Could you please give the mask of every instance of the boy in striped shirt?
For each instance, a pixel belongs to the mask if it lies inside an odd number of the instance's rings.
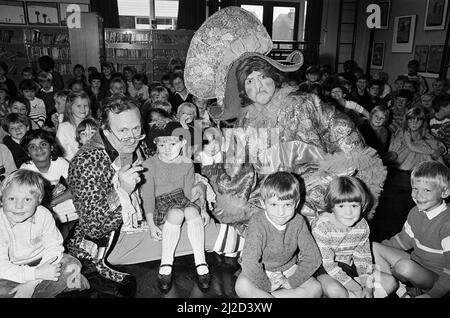
[[[38,88],[37,84],[32,80],[22,80],[19,85],[20,90],[23,95],[30,103],[30,111],[28,115],[32,121],[36,122],[39,127],[42,128],[46,120],[46,108],[45,104],[43,100],[35,96]]]
[[[373,250],[375,262],[382,272],[390,274],[401,281],[410,283],[422,294],[416,297],[427,298],[438,298],[447,294],[450,290],[450,209],[444,199],[450,195],[450,169],[439,162],[429,161],[418,164],[411,173],[412,197],[416,205],[409,213],[406,221],[401,232],[397,234],[389,240],[385,240],[381,243],[373,242]],[[407,297],[405,285],[401,284],[396,294],[402,297]]]

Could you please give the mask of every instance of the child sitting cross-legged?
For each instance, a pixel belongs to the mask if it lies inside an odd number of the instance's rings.
[[[30,297],[41,298],[54,297],[60,293],[75,290],[82,290],[90,288],[88,281],[80,272],[81,266],[80,262],[71,256],[64,254],[63,239],[55,225],[53,217],[49,211],[40,204],[44,194],[44,179],[36,172],[25,170],[18,170],[8,176],[1,185],[2,206],[0,212],[0,297],[32,298]]]
[[[381,271],[398,279],[402,282],[411,284],[416,288],[407,291],[405,284],[401,284],[396,293],[401,297],[409,297],[414,296],[424,298],[439,298],[449,293],[450,289],[450,209],[444,199],[450,195],[450,169],[443,164],[433,161],[427,161],[419,164],[413,169],[411,176],[412,198],[417,205],[409,213],[402,230],[389,240],[385,240],[380,243],[373,242],[373,251],[375,263]]]
[[[307,298],[320,297],[322,293],[320,283],[312,276],[320,266],[321,260],[319,249],[309,231],[307,223],[300,214],[295,212],[300,200],[301,191],[299,182],[292,174],[285,172],[278,172],[265,178],[261,187],[261,203],[265,210],[265,213],[255,213],[250,220],[242,254],[242,271],[236,282],[235,289],[238,296],[245,298]]]
[[[321,283],[324,295],[329,298],[373,298],[376,290],[376,297],[384,297],[394,291],[397,286],[395,279],[388,275],[373,271],[369,239],[370,230],[367,222],[364,217],[369,201],[369,196],[360,181],[354,177],[343,176],[333,179],[329,184],[325,194],[325,201],[328,211],[318,216],[312,223],[312,233],[321,251],[323,267],[317,273],[319,282]]]

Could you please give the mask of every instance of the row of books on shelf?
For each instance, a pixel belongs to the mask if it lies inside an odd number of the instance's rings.
[[[150,32],[140,33],[123,32],[111,31],[105,31],[105,42],[108,43],[147,43],[151,42],[151,36]]]
[[[25,29],[24,32],[24,39],[26,43],[35,43],[47,45],[48,44],[68,44],[69,42],[69,37],[68,33],[44,33],[37,29]]]
[[[123,72],[123,68],[127,66],[129,66],[134,67],[137,71],[139,73],[147,73],[147,64],[145,63],[138,64],[128,63],[113,63],[113,65],[116,71],[119,72]]]
[[[47,47],[43,46],[45,47],[27,47],[27,52],[29,57],[36,57],[38,58],[45,55],[49,55],[51,57],[55,60],[70,60],[71,57],[70,52],[70,48],[68,47]]]
[[[190,42],[192,38],[193,34],[178,34],[174,32],[173,34],[161,33],[155,33],[154,36],[154,41],[156,45],[159,44],[187,46],[189,46]]]
[[[14,36],[14,32],[11,30],[0,30],[0,42],[6,43],[10,43],[13,36]]]
[[[70,63],[55,63],[55,69],[62,75],[67,75],[72,74],[72,64]]]
[[[106,54],[109,60],[110,59],[118,59],[122,58],[135,59],[144,59],[151,58],[151,54],[152,54],[151,50],[147,49],[121,49],[107,48],[106,50]]]

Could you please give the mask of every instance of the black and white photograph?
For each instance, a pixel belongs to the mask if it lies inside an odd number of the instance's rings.
[[[63,311],[82,311],[93,316],[84,299],[115,299],[114,304],[90,302],[105,315],[118,306],[129,314],[164,315],[194,313],[196,317],[241,314],[249,312],[301,315],[308,298],[324,304],[310,306],[330,318],[341,312],[350,315],[364,315],[376,306],[386,317],[391,310],[376,303],[375,297],[412,309],[413,301],[404,302],[400,298],[436,298],[448,306],[450,283],[450,40],[448,0],[74,0],[0,0],[0,293],[2,313],[18,316],[22,307],[47,313],[53,308],[39,298],[55,298],[55,304],[63,304]],[[145,297],[145,306],[119,303]],[[37,299],[22,306],[9,298]],[[437,306],[419,303],[420,307],[438,311]],[[328,298],[352,299],[349,303]],[[357,301],[365,308],[357,312]]]

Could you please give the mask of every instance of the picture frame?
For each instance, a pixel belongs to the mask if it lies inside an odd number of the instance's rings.
[[[415,35],[416,15],[408,15],[406,16],[399,16],[395,17],[394,22],[394,28],[392,44],[392,53],[412,53],[413,44]]]
[[[427,68],[427,73],[433,73],[438,74],[440,72],[440,68],[443,55],[444,51],[444,46],[442,45],[431,45],[430,48],[428,57]]]
[[[28,23],[31,25],[47,25],[51,26],[60,25],[58,7],[58,3],[54,2],[55,3],[47,2],[27,2],[27,7]]]
[[[65,26],[66,25],[67,15],[67,8],[70,3],[60,3],[60,19],[61,25]],[[90,4],[72,3],[80,6],[81,12],[90,12]]]
[[[414,59],[418,61],[419,61],[419,67],[418,72],[426,72],[428,59],[429,52],[430,46],[428,45],[416,45],[415,48]]]
[[[383,42],[375,42],[373,45],[371,61],[371,68],[374,69],[383,69],[384,59],[385,43]]]
[[[11,24],[26,25],[26,17],[24,3],[23,1],[6,1],[0,0],[0,24]]]
[[[380,21],[381,19],[380,25],[380,29],[388,29],[389,27],[389,20],[390,14],[391,0],[381,0],[377,3],[380,7],[381,11],[381,16]]]
[[[424,23],[424,31],[437,30],[444,30],[447,16],[448,4],[448,0],[427,0],[427,4]]]

